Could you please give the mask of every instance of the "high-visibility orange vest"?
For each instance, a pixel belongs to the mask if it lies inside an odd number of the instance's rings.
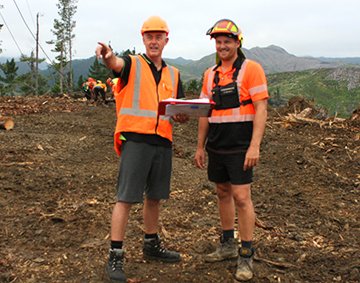
[[[177,94],[179,79],[179,73],[177,69],[168,65],[162,69],[161,81],[157,85],[150,67],[146,60],[141,56],[134,56],[130,55],[131,61],[131,67],[128,82],[122,89],[121,84],[121,80],[118,81],[116,90],[114,94],[116,102],[117,116],[117,120],[114,137],[114,147],[118,155],[122,154],[120,148],[122,141],[120,140],[121,132],[130,132],[142,134],[156,134],[169,140],[172,141],[172,125],[168,116],[158,116],[158,107],[159,101],[169,98],[176,98]]]
[[[260,64],[254,61],[247,59],[245,59],[241,66],[236,80],[237,84],[240,102],[249,100],[256,101],[268,98],[267,83],[264,71]],[[253,121],[255,113],[254,105],[250,103],[236,108],[225,109],[217,110],[213,109],[208,121],[211,123],[242,122],[249,121]],[[211,91],[215,86],[214,79],[215,73],[214,68],[217,66],[213,66],[205,71],[202,91],[199,98],[207,98],[212,99],[212,95]],[[233,82],[232,78],[235,68],[222,74],[221,68],[218,68],[219,74],[219,81],[218,85],[221,86],[226,85]]]
[[[93,86],[96,87],[101,87],[106,93],[107,89],[106,84],[105,84],[102,82],[101,81],[97,81],[95,85]]]

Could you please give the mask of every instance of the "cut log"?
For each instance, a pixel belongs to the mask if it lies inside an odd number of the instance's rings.
[[[14,121],[11,117],[1,116],[0,117],[0,129],[9,130],[13,129],[15,124]]]

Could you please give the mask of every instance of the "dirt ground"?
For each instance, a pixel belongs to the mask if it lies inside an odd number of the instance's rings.
[[[110,217],[114,201],[116,180],[119,161],[114,152],[112,135],[115,122],[115,105],[91,105],[84,101],[67,98],[34,97],[20,98],[0,97],[0,115],[14,117],[15,125],[14,130],[0,130],[0,282],[103,282],[103,272],[109,246]],[[359,117],[342,121],[338,120],[290,119],[289,114],[297,109],[289,107],[281,110],[269,110],[270,115],[262,147],[261,164],[256,168],[253,189],[253,199],[257,216],[257,224],[254,241],[257,251],[255,261],[255,276],[251,282],[360,282],[359,240],[360,236],[359,194],[360,174],[360,126]],[[203,255],[213,250],[217,244],[220,232],[216,198],[213,184],[207,181],[206,172],[195,168],[193,162],[196,143],[197,121],[192,119],[189,123],[175,126],[174,133],[172,192],[170,200],[164,202],[161,217],[161,235],[168,247],[180,251],[184,259],[178,264],[146,262],[142,259],[142,211],[140,205],[133,206],[125,243],[127,254],[125,270],[131,282],[159,282],[163,283],[208,282],[224,283],[233,281],[236,261],[208,264],[203,261]]]

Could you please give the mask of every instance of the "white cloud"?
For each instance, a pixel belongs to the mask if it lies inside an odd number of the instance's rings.
[[[138,52],[144,51],[139,31],[144,20],[151,15],[159,15],[167,21],[170,28],[170,41],[164,52],[164,57],[175,58],[180,56],[189,59],[199,59],[215,51],[214,44],[205,34],[206,30],[220,18],[229,18],[235,21],[242,29],[245,37],[244,47],[249,49],[257,46],[264,47],[272,44],[277,45],[297,56],[360,57],[360,18],[357,14],[360,9],[360,0],[347,0],[331,2],[323,0],[294,0],[290,1],[282,0],[254,0],[250,1],[230,0],[226,1],[202,0],[195,1],[185,0],[180,1],[154,0],[123,1],[107,0],[98,1],[92,0],[79,0],[77,12],[75,16],[76,24],[75,31],[76,35],[74,45],[76,58],[86,58],[92,56],[98,41],[111,42],[115,50],[120,51],[135,47]],[[50,57],[54,57],[50,46],[44,42],[54,38],[51,32],[54,18],[58,18],[56,0],[15,0],[30,28],[35,32],[35,25],[36,13],[40,12],[40,43]],[[25,54],[29,54],[35,47],[35,41],[25,26],[12,0],[3,0],[3,7],[0,11],[19,45]],[[0,33],[3,52],[1,56],[19,57],[19,52],[5,25]]]

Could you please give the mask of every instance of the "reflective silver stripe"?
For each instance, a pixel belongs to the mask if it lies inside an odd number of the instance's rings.
[[[212,87],[215,73],[216,72],[212,70],[216,67],[216,65],[212,67],[211,66],[211,70],[208,75],[208,81],[207,83],[208,97],[210,97],[211,99],[212,95],[211,90],[214,88]]]
[[[145,110],[129,108],[122,108],[120,111],[121,114],[128,115],[140,116],[145,117],[156,118],[157,116],[157,112],[155,111],[149,110]]]
[[[136,63],[136,69],[134,87],[134,92],[132,108],[135,109],[139,109],[140,90],[141,76],[141,63],[139,58],[137,57],[135,57]]]
[[[172,126],[174,124],[173,119],[169,116],[160,115],[159,118],[161,120],[166,121],[170,123]]]
[[[238,108],[233,108],[232,111],[232,116],[236,116],[239,115],[240,111],[240,107],[236,107]]]
[[[248,62],[248,61],[246,58],[242,64],[237,77],[237,82],[239,98],[241,97],[241,87],[244,76]]]
[[[171,117],[170,116],[160,115],[160,119],[163,120],[170,120]]]
[[[175,87],[176,89],[175,80],[175,71],[172,66],[168,65],[168,67],[170,74],[172,84],[173,88],[172,94],[171,96],[172,98],[176,98],[175,95]]]
[[[266,91],[267,91],[267,86],[266,84],[262,84],[262,85],[257,86],[250,89],[249,90],[249,94],[252,96],[259,93]]]
[[[235,122],[240,122],[253,121],[254,119],[255,114],[246,114],[242,115],[238,113],[237,114],[237,115],[219,116],[213,116],[209,118],[209,122],[212,123],[218,123]]]

